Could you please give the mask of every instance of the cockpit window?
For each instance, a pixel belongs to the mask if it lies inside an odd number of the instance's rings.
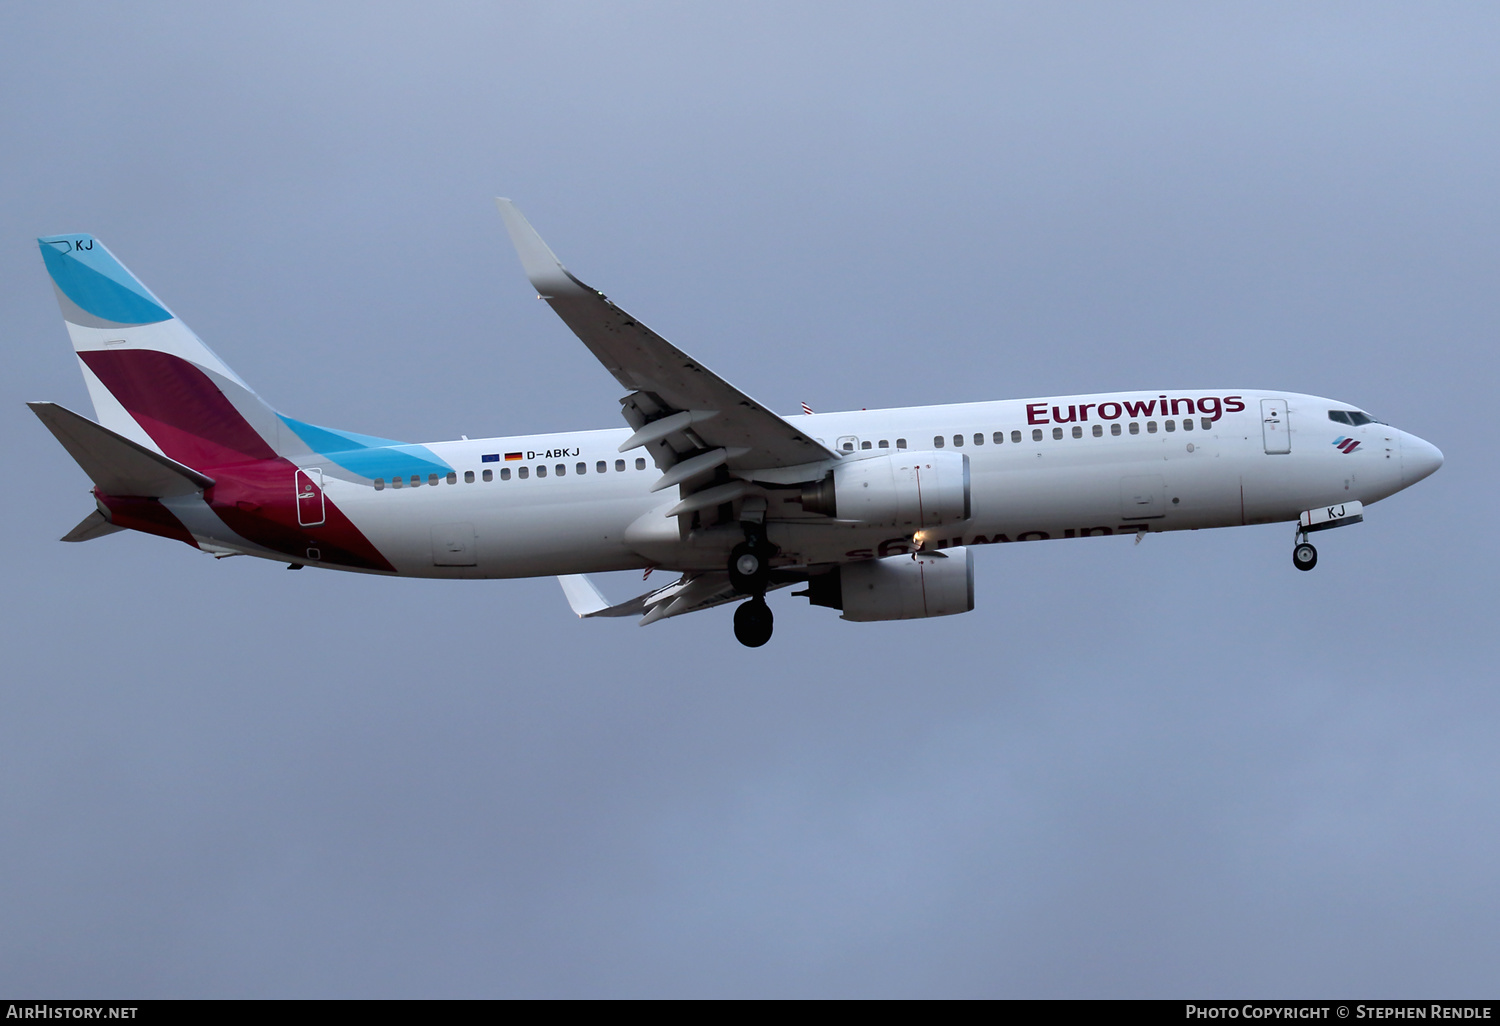
[[[1328,414],[1330,420],[1351,426],[1361,426],[1372,423],[1385,423],[1365,413],[1358,411],[1336,410],[1330,410]]]

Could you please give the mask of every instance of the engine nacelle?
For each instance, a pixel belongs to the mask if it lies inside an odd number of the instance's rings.
[[[974,607],[974,576],[972,552],[965,547],[957,547],[938,554],[899,555],[842,565],[834,571],[810,579],[807,593],[811,604],[841,609],[843,619],[862,622],[943,616],[971,611]]]
[[[844,520],[902,529],[911,532],[971,518],[970,475],[968,455],[944,451],[899,451],[889,455],[841,462],[822,481],[803,487],[801,502],[804,510]]]

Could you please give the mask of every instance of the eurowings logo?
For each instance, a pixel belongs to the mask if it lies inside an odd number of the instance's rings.
[[[1334,446],[1340,449],[1343,454],[1349,454],[1356,450],[1361,445],[1360,441],[1345,436],[1341,436],[1333,442]]]

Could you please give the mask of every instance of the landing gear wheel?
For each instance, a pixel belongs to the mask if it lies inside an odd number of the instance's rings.
[[[1299,571],[1311,571],[1317,563],[1317,552],[1313,544],[1302,542],[1294,547],[1293,559],[1294,565]]]
[[[767,549],[761,546],[753,546],[748,542],[737,545],[732,551],[728,564],[728,572],[731,585],[741,594],[761,595],[765,592],[769,568]]]
[[[773,628],[773,614],[763,598],[756,597],[739,605],[734,614],[734,629],[737,640],[744,646],[754,648],[766,644],[772,636]]]

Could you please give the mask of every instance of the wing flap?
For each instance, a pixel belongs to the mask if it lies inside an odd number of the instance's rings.
[[[573,612],[581,618],[642,615],[639,626],[645,626],[666,618],[710,608],[747,597],[733,588],[726,572],[687,572],[670,584],[611,606],[592,581],[583,574],[558,577]],[[768,590],[787,587],[792,581],[773,583]]]

